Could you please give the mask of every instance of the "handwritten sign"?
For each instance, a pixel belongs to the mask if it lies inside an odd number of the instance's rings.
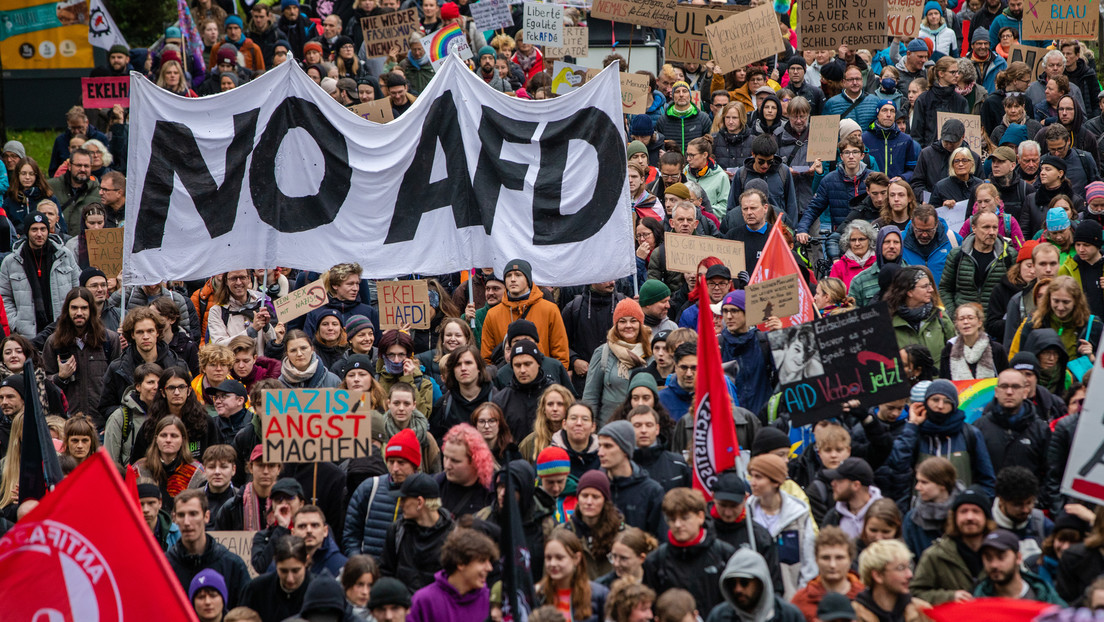
[[[937,111],[937,122],[940,140],[942,137],[942,129],[945,122],[950,119],[957,119],[961,121],[965,128],[963,145],[970,147],[981,158],[985,145],[983,137],[984,133],[981,124],[980,116],[976,115],[953,113]]]
[[[392,106],[389,98],[385,98],[354,105],[348,109],[363,118],[382,124],[392,121],[394,118]]]
[[[1015,62],[1023,62],[1032,70],[1031,81],[1037,80],[1043,71],[1043,57],[1046,51],[1045,49],[1017,44],[1013,44],[1009,51],[1008,64]]]
[[[123,243],[124,229],[120,227],[95,230],[88,230],[84,232],[90,266],[98,268],[111,278],[122,273]]]
[[[835,161],[837,148],[839,140],[839,129],[840,115],[818,115],[810,118],[809,143],[807,158],[811,163],[818,158],[827,163]]]
[[[557,60],[553,64],[552,92],[558,95],[562,95],[572,91],[582,86],[588,79],[588,71],[586,67]]]
[[[909,385],[901,368],[896,340],[886,303],[880,302],[875,305],[829,316],[806,323],[766,333],[779,379],[780,409],[790,413],[793,425],[800,426],[838,415],[841,403],[853,399],[860,400],[863,409],[909,396]]]
[[[560,5],[528,2],[524,6],[524,24],[525,42],[536,45],[561,47],[564,43],[564,7]]]
[[[415,329],[429,329],[429,297],[427,283],[423,280],[403,280],[401,281],[377,281],[377,288],[381,330],[397,329],[408,323]]]
[[[791,274],[751,284],[746,287],[746,316],[748,324],[760,324],[765,322],[771,317],[787,317],[795,315],[801,311],[800,300],[800,278],[798,274]]]
[[[256,531],[207,531],[215,540],[226,547],[229,551],[243,560],[248,571],[250,578],[256,578],[258,574],[253,567],[251,560],[252,554],[252,544]]]
[[[616,22],[645,26],[655,28],[668,28],[673,20],[677,0],[593,0],[591,7],[591,16]]]
[[[544,48],[544,57],[547,58],[557,59],[569,56],[578,58],[587,56],[589,53],[589,28],[585,26],[571,27],[565,27],[563,43],[562,47],[556,47],[548,46]],[[477,6],[479,3],[470,6]]]
[[[918,34],[922,19],[922,10],[925,0],[887,0],[886,32],[890,37],[903,38],[915,38]]]
[[[624,114],[645,114],[647,106],[651,101],[651,92],[648,78],[644,75],[624,72],[619,72],[619,77]],[[591,68],[587,70],[587,81],[599,74],[601,70]]]
[[[1082,39],[1095,40],[1097,36],[1097,28],[1100,6],[1099,0],[1033,0],[1026,3],[1023,15],[1021,41],[1051,41],[1057,39]]]
[[[693,5],[680,4],[675,7],[673,23],[667,27],[665,43],[665,58],[670,61],[705,63],[713,59],[705,29],[707,25],[720,21],[738,11],[745,11],[748,7],[741,5],[721,5],[727,8],[705,7]]]
[[[1096,504],[1104,503],[1104,368],[1104,357],[1097,357],[1070,449],[1062,480],[1062,493]]]
[[[400,58],[404,57],[409,48],[409,40],[410,34],[419,30],[420,26],[417,9],[409,9],[359,18],[363,35],[366,54],[369,58],[375,57],[388,56],[392,47],[397,46],[401,49]]]
[[[265,462],[292,463],[337,462],[345,459],[364,458],[371,455],[370,414],[372,407],[370,396],[362,392],[339,389],[286,389],[265,391],[263,420],[264,458]]]
[[[771,4],[763,4],[754,8],[733,15],[714,23],[705,26],[706,35],[715,61],[721,71],[728,72],[782,52],[784,48],[778,25],[778,20]]]
[[[708,236],[695,236],[666,232],[664,238],[666,253],[667,270],[694,274],[701,260],[711,256],[719,258],[733,275],[745,270],[744,242],[715,238]]]
[[[286,323],[326,304],[328,297],[321,278],[275,301],[274,306],[279,323]]]
[[[116,76],[118,77],[81,78],[82,98],[82,106],[87,109],[100,109],[111,108],[116,105],[120,105],[125,108],[129,106],[129,89],[130,81],[129,76]]]
[[[513,28],[514,22],[509,7],[509,3],[505,0],[481,0],[468,5],[470,9],[472,18],[478,31],[497,30],[504,28]]]
[[[865,48],[880,49],[886,46],[886,4],[884,0],[809,0],[801,2],[799,17],[799,50],[834,50],[843,43],[853,49]]]

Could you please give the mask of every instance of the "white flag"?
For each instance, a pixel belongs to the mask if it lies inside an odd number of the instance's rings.
[[[91,0],[89,22],[89,42],[95,47],[108,50],[114,45],[119,44],[130,47],[123,36],[101,0]]]

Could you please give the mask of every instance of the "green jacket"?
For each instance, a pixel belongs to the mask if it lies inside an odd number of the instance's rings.
[[[876,262],[859,273],[853,278],[849,286],[848,295],[854,298],[856,307],[865,306],[873,303],[877,301],[881,293],[878,279],[882,266]],[[907,265],[902,259],[899,264],[903,267]]]
[[[481,347],[481,342],[482,328],[487,314],[491,307],[488,303],[475,311],[475,326],[473,329],[474,343],[477,347]]]
[[[1021,579],[1028,584],[1035,593],[1037,602],[1043,602],[1066,607],[1067,603],[1058,595],[1054,587],[1038,575],[1024,570],[1020,568]],[[975,597],[996,597],[993,581],[987,577],[981,581],[973,592]]]
[[[1080,287],[1082,284],[1078,262],[1076,260],[1077,257],[1075,253],[1074,255],[1065,260],[1061,265],[1058,272],[1059,276],[1066,275],[1073,277],[1077,282]]]
[[[968,302],[978,302],[987,307],[993,288],[998,285],[1009,267],[1015,263],[1016,256],[1011,253],[1009,244],[1002,238],[997,237],[995,249],[995,258],[989,265],[980,291],[978,290],[975,279],[978,264],[973,254],[973,245],[976,234],[970,234],[958,248],[952,249],[947,258],[939,285],[940,295],[946,308],[946,316],[953,318],[957,307]]]
[[[935,308],[930,316],[921,322],[918,332],[914,329],[902,318],[896,314],[891,317],[899,349],[911,344],[920,344],[926,346],[932,354],[934,360],[939,360],[947,341],[956,334],[953,324],[944,310]],[[920,597],[924,600],[928,599]]]
[[[973,594],[980,578],[971,575],[964,561],[959,554],[954,540],[948,537],[941,537],[923,553],[917,566],[910,587],[910,594],[933,605],[954,601],[954,591],[962,590]]]

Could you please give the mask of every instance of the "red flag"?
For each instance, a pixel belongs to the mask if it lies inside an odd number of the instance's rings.
[[[735,466],[739,450],[729,393],[723,370],[719,347],[714,329],[714,321],[706,288],[699,286],[698,343],[698,365],[694,403],[693,452],[692,459],[693,481],[694,488],[702,491],[708,501],[712,498],[711,491],[717,477],[720,473]]]
[[[195,622],[197,617],[160,548],[132,500],[106,451],[101,449],[75,469],[0,541],[0,602],[4,603],[4,620],[22,622],[36,620],[120,622],[138,620]]]
[[[137,489],[137,480],[138,476],[137,469],[132,465],[128,465],[126,470],[125,483],[127,490],[131,495],[135,503],[139,505],[140,501]]]
[[[1043,612],[1055,606],[1044,602],[1003,598],[980,598],[965,602],[948,602],[922,612],[936,622],[960,622],[961,620],[976,619],[1000,620],[1004,622],[1030,622]]]
[[[786,327],[811,321],[816,317],[813,301],[813,297],[782,232],[783,223],[780,217],[775,223],[749,281],[748,285],[791,274],[799,275],[800,290],[799,301],[802,308],[801,312],[793,316],[780,318],[784,327]]]

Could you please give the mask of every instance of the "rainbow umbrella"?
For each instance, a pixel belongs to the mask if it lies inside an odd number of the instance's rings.
[[[993,400],[997,383],[997,378],[989,378],[980,380],[952,381],[959,393],[959,408],[966,413],[966,423],[973,423],[981,417],[984,407]]]

